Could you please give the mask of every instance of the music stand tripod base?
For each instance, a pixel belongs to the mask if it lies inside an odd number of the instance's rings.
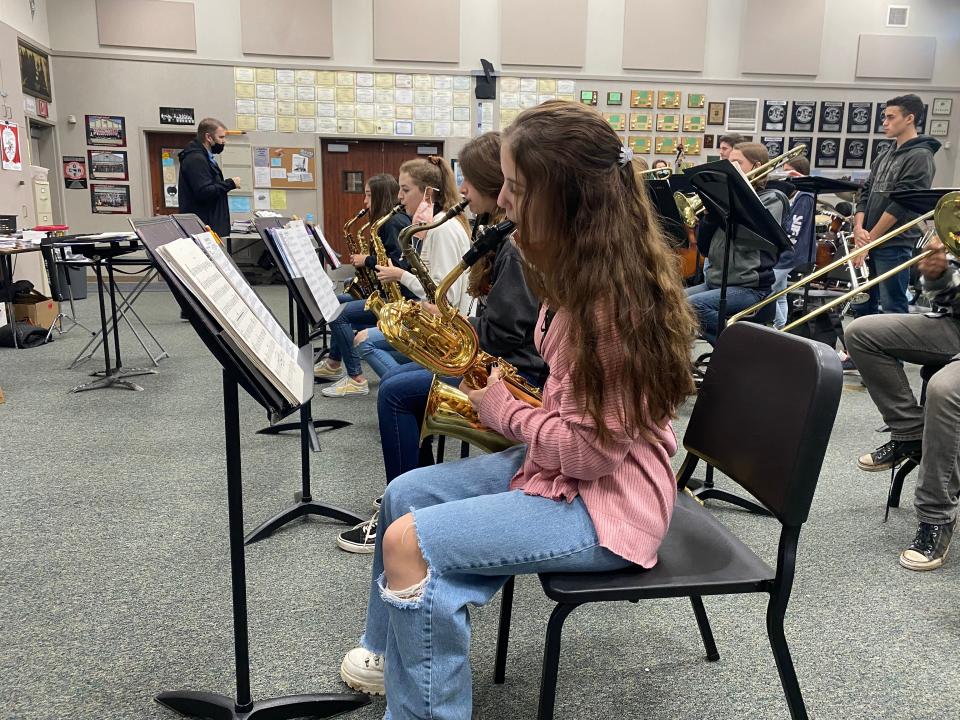
[[[273,698],[253,702],[246,706],[238,706],[233,698],[218,694],[188,691],[161,692],[155,698],[158,703],[184,716],[198,718],[210,718],[216,720],[286,720],[293,718],[328,718],[355,710],[368,704],[370,699],[365,695],[353,694],[306,694]]]
[[[143,391],[142,387],[124,378],[158,373],[156,369],[124,368],[110,370],[109,374],[104,370],[96,371],[89,374],[97,379],[75,387],[69,392],[74,393],[113,387],[135,391]]]

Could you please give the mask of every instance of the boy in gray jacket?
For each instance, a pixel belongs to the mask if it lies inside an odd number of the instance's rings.
[[[856,246],[861,247],[896,227],[914,219],[916,215],[891,199],[890,194],[897,190],[930,189],[934,174],[934,155],[940,147],[940,142],[931,137],[918,135],[916,124],[923,111],[923,102],[917,95],[909,94],[889,99],[884,110],[883,125],[885,137],[897,140],[895,144],[878,158],[857,197],[854,236]],[[908,268],[869,290],[869,301],[853,306],[856,317],[879,313],[907,313],[908,307],[906,291],[910,275]],[[914,228],[887,242],[871,252],[866,260],[872,278],[910,259],[921,232]],[[863,263],[862,257],[855,264]]]

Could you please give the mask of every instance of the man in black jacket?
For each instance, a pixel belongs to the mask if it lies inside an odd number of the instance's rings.
[[[889,99],[884,110],[883,125],[885,136],[897,142],[878,158],[857,197],[854,233],[856,246],[861,247],[892,229],[913,219],[917,216],[890,198],[892,191],[926,189],[932,185],[934,170],[934,156],[941,144],[934,138],[917,135],[916,123],[923,111],[923,102],[917,95],[909,94]],[[905,313],[909,311],[906,294],[910,271],[905,269],[869,290],[869,301],[853,306],[856,317],[879,313]],[[910,259],[920,234],[920,230],[912,229],[872,251],[867,261],[872,278]]]
[[[221,170],[213,157],[223,151],[227,128],[220,120],[205,117],[198,125],[196,138],[179,153],[180,169],[178,192],[179,209],[183,213],[194,213],[223,239],[230,233],[230,220],[227,193],[240,187],[240,179],[235,177],[224,180]]]

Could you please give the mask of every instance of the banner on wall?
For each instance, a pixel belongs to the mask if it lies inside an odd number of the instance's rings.
[[[0,121],[0,156],[2,156],[2,169],[7,170],[22,171],[22,166],[19,133],[19,126],[15,123],[4,121]]]
[[[86,158],[79,156],[63,156],[62,160],[63,170],[63,176],[66,189],[87,189],[87,181]]]

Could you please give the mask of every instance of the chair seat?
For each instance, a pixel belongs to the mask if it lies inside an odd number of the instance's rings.
[[[679,493],[669,531],[659,551],[659,562],[652,570],[645,570],[637,566],[618,571],[599,573],[546,573],[539,575],[545,595],[556,602],[576,603],[764,591],[775,576],[774,570],[738,539],[708,511],[686,493]]]

